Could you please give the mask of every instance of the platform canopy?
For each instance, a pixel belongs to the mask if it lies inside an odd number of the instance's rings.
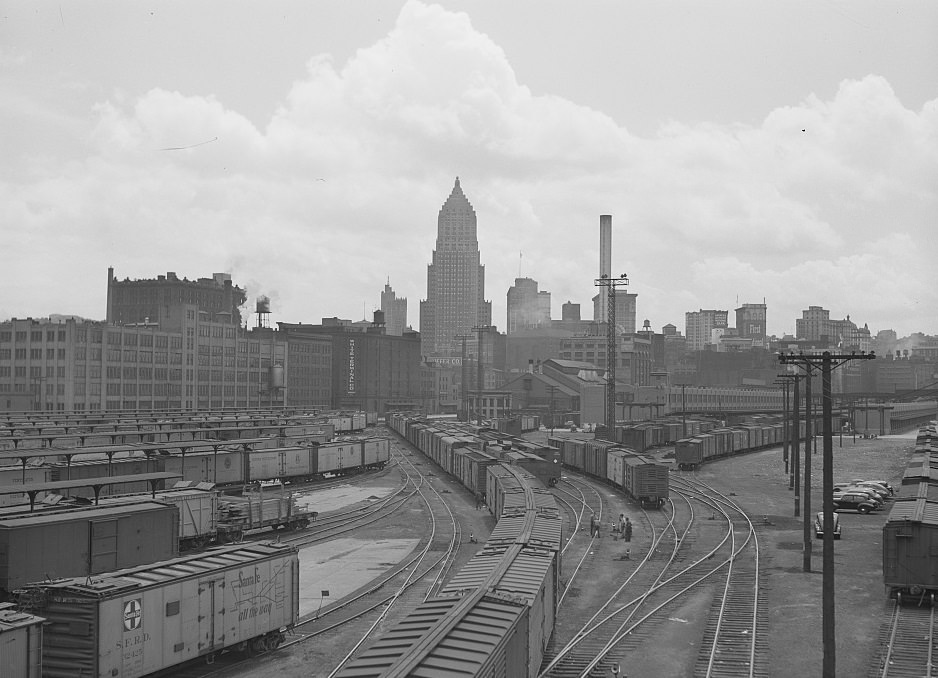
[[[90,478],[9,486],[0,486],[0,495],[4,495],[24,493],[30,497],[30,510],[33,510],[36,496],[41,492],[51,492],[68,489],[89,487],[93,488],[95,496],[95,505],[99,503],[100,490],[106,485],[145,481],[150,484],[152,495],[155,499],[155,493],[160,482],[182,477],[181,473],[165,472],[154,472],[152,473],[130,474],[97,478]]]

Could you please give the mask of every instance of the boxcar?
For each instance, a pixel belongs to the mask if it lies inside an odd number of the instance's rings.
[[[214,483],[220,485],[236,485],[245,483],[243,453],[239,450],[218,450],[218,452],[210,451],[189,452],[184,457],[180,454],[174,454],[163,458],[166,471],[180,473],[185,481]]]
[[[179,507],[153,501],[139,503],[45,511],[34,515],[26,514],[7,517],[0,521],[0,589],[8,593],[28,582],[43,577],[53,578],[85,576],[175,557],[178,553]]]
[[[907,499],[897,499],[891,508],[886,522],[883,527],[883,571],[884,583],[891,596],[901,599],[907,595],[918,601],[925,596],[932,602],[938,587],[938,563],[933,555],[938,551],[938,489],[924,481],[919,488],[919,496]]]
[[[43,483],[52,481],[50,468],[43,466],[28,466],[24,469],[20,466],[6,466],[0,468],[0,487],[11,488],[17,485],[25,484]],[[7,506],[28,503],[30,499],[24,494],[8,494],[0,495],[0,506]],[[38,498],[44,496],[40,494]]]
[[[41,678],[42,674],[41,652],[42,648],[42,625],[45,620],[40,617],[15,610],[12,603],[0,603],[0,665],[3,677],[16,678]]]
[[[295,624],[298,616],[298,554],[295,547],[282,544],[260,543],[214,548],[207,552],[115,572],[102,576],[31,585],[21,594],[47,621],[44,629],[43,670],[44,678],[64,678],[78,675],[99,678],[135,678],[173,667],[184,662],[230,650],[263,651],[278,646],[284,638],[284,632]]]
[[[360,469],[362,464],[363,445],[361,441],[337,441],[313,446],[312,451],[314,456],[315,464],[311,462],[311,466],[314,470],[315,474],[321,476],[325,474],[343,475],[350,472],[354,472]]]

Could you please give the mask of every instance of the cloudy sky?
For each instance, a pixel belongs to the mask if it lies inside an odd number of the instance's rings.
[[[317,323],[322,317],[370,318],[386,281],[409,302],[408,321],[416,328],[436,235],[437,214],[458,176],[477,213],[481,254],[494,323],[504,330],[506,292],[517,276],[531,277],[552,294],[554,318],[569,299],[590,318],[598,268],[598,215],[613,214],[613,274],[628,273],[639,316],[657,330],[670,321],[683,331],[685,311],[767,302],[770,333],[793,333],[802,310],[814,304],[877,330],[938,334],[938,3],[848,0],[556,2],[541,0],[445,2],[343,0],[152,2],[0,2],[0,224],[3,230],[0,319],[66,313],[103,319],[107,266],[120,278],[150,278],[170,270],[191,279],[227,271],[254,296],[270,295],[274,320]]]

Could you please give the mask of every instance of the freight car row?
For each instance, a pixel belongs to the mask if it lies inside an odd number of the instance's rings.
[[[555,623],[561,568],[562,523],[553,495],[528,470],[505,460],[483,466],[481,471],[465,459],[466,446],[455,446],[443,439],[458,437],[473,438],[477,453],[485,446],[487,434],[471,426],[448,423],[432,422],[404,415],[389,415],[388,426],[444,468],[463,469],[463,475],[449,471],[471,491],[479,495],[479,473],[484,472],[486,505],[499,519],[484,547],[457,573],[438,596],[425,602],[337,673],[343,677],[436,675],[537,677]],[[460,456],[471,471],[456,461]]]
[[[220,487],[236,487],[264,481],[303,482],[344,475],[349,475],[383,467],[389,461],[389,442],[387,438],[370,437],[366,438],[348,438],[328,442],[282,447],[247,449],[232,445],[227,449],[218,445],[191,448],[188,453],[169,453],[173,448],[162,449],[163,455],[133,451],[136,457],[111,457],[86,460],[82,458],[67,462],[45,460],[43,456],[34,457],[35,464],[18,468],[10,466],[0,468],[0,487],[12,488],[21,484],[25,485],[160,472],[177,473],[184,481],[211,483]],[[108,494],[123,494],[144,492],[149,489],[145,482],[133,482],[112,486]],[[0,495],[0,506],[26,502],[23,495]],[[91,497],[91,489],[75,491],[76,496]]]
[[[761,423],[757,419],[732,427],[716,428],[694,436],[678,440],[675,445],[675,463],[680,470],[693,470],[703,464],[714,460],[780,445],[785,441],[785,427],[783,422]],[[803,441],[807,439],[807,429],[805,421],[801,421],[798,439]],[[814,422],[813,432],[820,431],[821,419],[817,418]]]
[[[302,438],[311,437],[318,439],[331,440],[333,436],[361,433],[378,422],[376,413],[355,412],[284,418],[266,417],[242,419],[236,418],[209,418],[195,417],[167,420],[132,421],[112,424],[92,424],[64,423],[60,425],[29,426],[15,422],[0,422],[0,450],[31,449],[46,447],[74,447],[138,443],[180,442],[209,439],[235,440],[250,437]]]
[[[899,492],[883,527],[883,568],[884,584],[890,596],[902,602],[906,600],[916,604],[928,603],[934,605],[938,584],[938,559],[934,558],[938,550],[938,435],[935,421],[919,430],[911,458],[906,467]]]
[[[599,440],[558,437],[550,437],[547,442],[559,451],[563,466],[575,469],[585,474],[611,484],[644,506],[659,507],[668,500],[670,465],[661,463],[649,456],[641,454],[615,443]]]
[[[257,653],[278,647],[299,619],[299,559],[296,547],[278,543],[254,543],[217,547],[206,552],[110,572],[106,574],[30,584],[18,592],[15,623],[4,629],[4,610],[0,609],[0,639],[3,645],[3,678],[72,678],[76,676],[136,678],[165,671],[197,658],[208,660],[221,652],[235,650]]]
[[[485,500],[487,495],[485,483],[486,469],[492,465],[503,463],[524,468],[537,478],[547,487],[555,485],[560,476],[559,455],[552,449],[523,439],[467,424],[445,420],[430,420],[403,418],[397,415],[388,415],[388,425],[447,472],[455,477],[478,498]]]
[[[6,507],[0,511],[0,599],[8,599],[13,591],[30,581],[91,575],[172,558],[189,549],[240,540],[246,532],[268,529],[303,529],[317,516],[316,512],[299,508],[291,493],[282,488],[259,487],[238,496],[223,495],[208,486],[179,488],[141,495],[129,495],[104,499],[97,506],[64,502],[54,505],[41,505],[31,512],[25,507]]]

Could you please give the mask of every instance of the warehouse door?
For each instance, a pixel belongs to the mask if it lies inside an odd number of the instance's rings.
[[[199,618],[201,622],[199,649],[202,652],[220,649],[225,645],[224,618],[225,609],[224,588],[224,578],[205,580],[199,583]]]
[[[90,527],[90,540],[89,557],[90,573],[95,574],[118,569],[117,557],[118,549],[118,519],[92,521]]]

